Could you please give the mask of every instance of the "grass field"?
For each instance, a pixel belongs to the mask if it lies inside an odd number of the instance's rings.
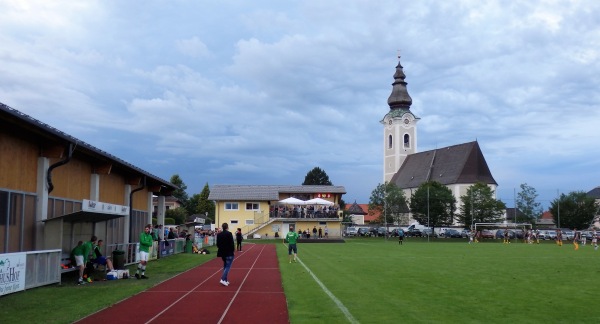
[[[289,264],[285,258],[279,260],[292,323],[326,322],[331,323],[347,323],[354,319],[361,323],[419,322],[424,323],[559,323],[600,322],[600,309],[597,304],[600,293],[600,250],[596,251],[591,246],[583,246],[576,252],[571,244],[566,243],[561,247],[549,242],[533,245],[521,243],[502,244],[499,240],[470,245],[464,240],[450,239],[427,242],[421,239],[407,239],[402,247],[396,241],[370,238],[347,239],[346,244],[298,244],[301,263]],[[350,320],[314,280],[309,270],[351,314]],[[286,247],[280,244],[278,251],[280,257],[286,253]]]
[[[600,288],[600,250],[596,251],[591,246],[583,246],[576,252],[568,242],[562,248],[548,242],[537,245],[518,243],[502,244],[495,240],[484,243],[469,245],[464,240],[448,239],[429,242],[416,238],[406,239],[402,247],[396,241],[379,238],[355,238],[340,244],[298,244],[300,263],[287,263],[287,247],[275,240],[269,242],[276,243],[291,323],[389,323],[393,322],[422,323],[559,323],[600,322],[600,309],[597,305]],[[148,288],[173,276],[213,258],[215,254],[205,256],[181,254],[150,263],[148,267],[149,280],[121,280],[95,283],[82,287],[74,285],[75,278],[64,279],[64,284],[47,286],[0,297],[0,323],[69,323]]]

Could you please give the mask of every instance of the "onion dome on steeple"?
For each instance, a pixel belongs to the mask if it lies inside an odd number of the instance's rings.
[[[396,71],[394,75],[394,80],[392,92],[388,99],[388,104],[391,110],[402,109],[409,110],[412,103],[412,99],[408,93],[405,80],[406,76],[403,71],[403,67],[400,62],[400,57],[398,57],[398,64],[396,67]]]

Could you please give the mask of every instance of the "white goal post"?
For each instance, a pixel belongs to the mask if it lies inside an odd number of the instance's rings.
[[[484,228],[495,227],[501,229],[516,229],[521,228],[525,230],[527,228],[532,229],[532,224],[528,223],[475,223],[474,231],[477,232],[477,228]]]

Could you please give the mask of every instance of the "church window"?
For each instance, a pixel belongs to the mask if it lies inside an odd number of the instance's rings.
[[[404,134],[404,147],[406,148],[410,148],[410,135],[408,134]]]
[[[393,148],[393,144],[392,135],[389,135],[388,138],[388,149],[392,149]]]

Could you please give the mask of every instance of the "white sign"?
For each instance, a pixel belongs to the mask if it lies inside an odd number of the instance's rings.
[[[120,205],[106,203],[100,202],[84,199],[82,203],[82,211],[91,212],[110,214],[120,215],[125,216],[129,215],[129,207]]]
[[[11,293],[24,290],[25,288],[26,262],[26,253],[10,253],[0,255],[0,296]]]

